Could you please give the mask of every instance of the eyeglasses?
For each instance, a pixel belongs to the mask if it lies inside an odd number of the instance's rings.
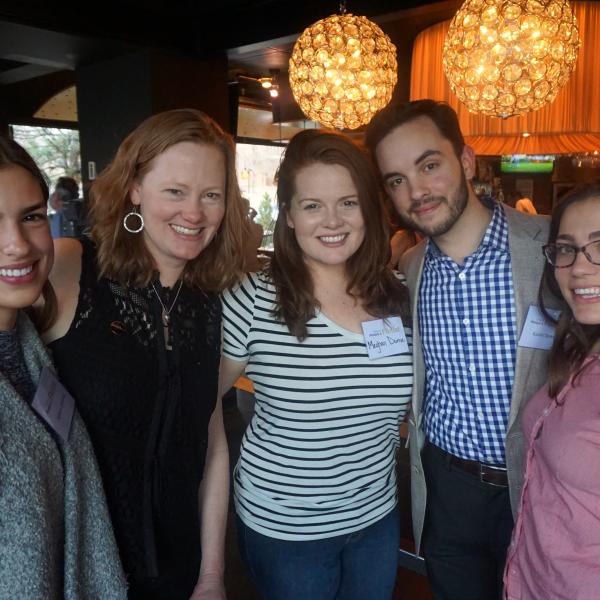
[[[563,268],[572,266],[575,262],[579,252],[582,252],[589,262],[595,265],[600,265],[600,240],[597,240],[580,247],[570,244],[559,243],[543,245],[543,251],[548,263],[557,268]]]

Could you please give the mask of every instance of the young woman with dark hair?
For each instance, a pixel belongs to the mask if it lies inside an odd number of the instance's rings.
[[[98,457],[124,568],[130,580],[130,599],[156,600],[223,599],[224,541],[229,479],[228,455],[217,388],[221,341],[221,307],[218,293],[243,274],[246,213],[236,180],[234,143],[211,118],[198,110],[182,109],[157,114],[144,121],[122,142],[113,161],[94,182],[90,194],[91,240],[60,239],[57,243],[57,260],[52,275],[59,301],[59,318],[47,335],[62,381],[77,399]]]
[[[90,598],[120,600],[126,598],[126,588],[98,471],[89,438],[76,409],[64,400],[61,419],[51,409],[50,418],[43,408],[61,402],[60,386],[55,378],[51,358],[41,341],[32,320],[43,330],[52,325],[56,311],[55,295],[47,279],[53,260],[53,247],[47,215],[48,188],[44,177],[26,151],[13,141],[0,138],[0,598],[84,600]],[[46,303],[41,311],[31,308],[42,294]]]
[[[540,303],[546,313],[544,298],[547,292],[564,301],[564,308],[560,316],[550,357],[549,383],[532,398],[524,409],[523,430],[529,448],[521,504],[505,571],[505,596],[507,600],[561,598],[577,600],[597,597],[600,586],[599,546],[600,541],[600,471],[597,466],[600,455],[600,245],[600,184],[593,184],[575,191],[565,198],[553,214],[548,244],[544,248],[547,263],[540,292]]]
[[[387,266],[390,251],[388,226],[377,178],[365,153],[346,136],[309,129],[296,135],[288,146],[278,173],[278,215],[274,232],[274,255],[267,271],[250,275],[224,296],[224,353],[221,365],[220,389],[225,392],[245,369],[255,388],[256,410],[244,436],[234,479],[240,549],[259,591],[265,600],[349,600],[354,599],[389,600],[393,592],[397,565],[399,522],[396,504],[395,453],[399,440],[399,423],[406,411],[412,388],[412,362],[409,331],[406,344],[396,344],[408,314],[408,292],[403,284]],[[368,326],[379,331],[369,338]],[[391,352],[378,351],[387,344]]]

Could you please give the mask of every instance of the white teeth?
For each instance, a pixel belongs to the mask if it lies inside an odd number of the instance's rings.
[[[171,227],[178,233],[186,235],[197,235],[201,230],[201,228],[190,229],[179,225],[171,224]]]
[[[600,296],[600,288],[575,288],[573,291],[576,295],[588,297],[596,297]]]
[[[0,268],[0,276],[9,277],[21,277],[26,275],[33,270],[33,265],[24,268],[18,269],[8,269]]]
[[[320,239],[326,243],[336,243],[342,241],[346,236],[346,234],[339,234],[341,235],[333,236],[320,236]]]

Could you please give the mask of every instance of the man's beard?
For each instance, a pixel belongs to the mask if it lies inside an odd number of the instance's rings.
[[[431,196],[412,202],[408,213],[400,215],[405,222],[411,227],[430,237],[434,237],[442,235],[446,233],[451,229],[467,207],[469,191],[467,181],[464,172],[461,171],[460,185],[456,191],[452,196],[450,201],[445,196]],[[431,202],[439,202],[447,205],[449,209],[449,213],[446,219],[440,223],[428,227],[421,224],[412,219],[410,215],[413,210]]]

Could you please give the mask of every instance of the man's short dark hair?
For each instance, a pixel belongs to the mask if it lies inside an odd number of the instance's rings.
[[[64,176],[58,178],[56,185],[55,190],[60,195],[62,200],[67,201],[65,200],[77,199],[79,196],[79,188],[77,183],[75,179],[71,177]]]
[[[375,115],[367,127],[366,138],[366,145],[374,156],[378,143],[397,127],[410,122],[420,117],[428,117],[435,124],[442,136],[452,143],[457,158],[461,158],[465,143],[456,112],[446,103],[428,99],[423,99],[410,102],[399,103],[393,101]]]

